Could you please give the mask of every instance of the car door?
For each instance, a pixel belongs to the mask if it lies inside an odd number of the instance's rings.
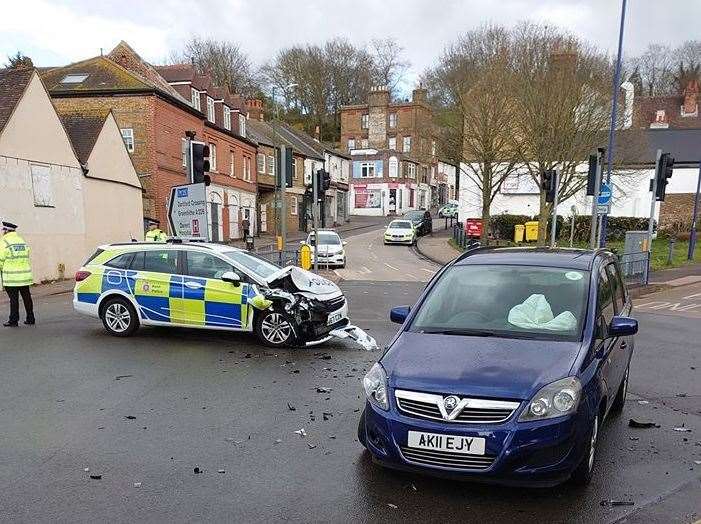
[[[247,302],[250,287],[245,275],[234,269],[232,265],[214,254],[201,251],[187,250],[186,255],[184,282],[184,291],[198,301],[197,305],[191,304],[187,313],[187,323],[228,329],[245,330],[249,329],[249,308]],[[242,282],[237,286],[231,283],[221,280],[222,274],[233,271],[242,278]]]
[[[172,289],[171,281],[179,276],[180,270],[179,251],[175,249],[164,248],[162,249],[151,249],[136,252],[131,264],[131,269],[136,272],[133,295],[139,307],[139,315],[144,323],[173,322],[178,322],[173,318]]]
[[[613,293],[611,284],[606,271],[604,267],[600,267],[598,274],[597,285],[597,300],[596,309],[597,313],[596,332],[596,339],[595,341],[597,354],[601,359],[601,376],[605,383],[608,398],[610,403],[615,395],[618,383],[617,378],[616,363],[612,357],[612,351],[614,347],[614,340],[608,337],[608,326],[615,313],[613,299]]]
[[[630,314],[630,308],[618,267],[612,262],[605,266],[606,273],[612,288],[614,310],[616,315],[627,316]],[[613,346],[611,356],[612,360],[615,365],[615,381],[618,385],[624,378],[632,349],[632,337],[619,337],[612,342]]]

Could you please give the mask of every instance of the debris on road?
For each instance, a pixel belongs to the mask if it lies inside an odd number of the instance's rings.
[[[194,475],[195,474],[201,474],[203,471],[197,466],[193,468]]]
[[[90,475],[90,478],[94,480],[100,480],[102,479],[102,475],[98,474],[92,474],[94,475]]]
[[[661,426],[660,425],[653,422],[643,421],[638,421],[633,419],[629,419],[629,427],[641,429],[654,428],[658,428]]]
[[[389,503],[387,504],[390,508],[394,509],[398,509],[398,506],[394,504]]]
[[[140,482],[136,482],[133,484],[134,488],[140,488],[142,485],[142,483]]]
[[[331,392],[331,388],[325,387],[317,387],[316,390],[317,393],[329,393]]]
[[[673,430],[677,432],[692,432],[692,430],[691,428],[687,428],[683,425],[680,427],[674,427]]]
[[[308,443],[309,450],[310,449],[314,449],[318,446],[315,444]]]
[[[132,375],[119,375],[114,378],[118,381],[125,378],[129,378],[134,376]]]
[[[89,467],[85,467],[84,469],[84,473],[85,471],[86,473],[90,471],[90,468]]]
[[[301,429],[294,431],[294,433],[299,435],[302,438],[306,437],[307,434],[304,428],[301,428]]]
[[[640,400],[639,399],[638,404],[643,405],[649,404],[649,401],[645,400]]]
[[[274,444],[278,444],[282,442],[282,440],[280,439],[276,439],[274,442]]]
[[[219,469],[218,472],[218,473],[223,474],[227,472],[223,469]]]
[[[294,407],[290,402],[287,402],[287,406],[289,411],[296,411],[295,405]]]
[[[126,416],[123,418],[130,420],[135,420],[136,418],[135,416],[129,415],[127,416]]]
[[[602,500],[600,503],[601,506],[632,506],[635,504],[633,501],[615,500]]]

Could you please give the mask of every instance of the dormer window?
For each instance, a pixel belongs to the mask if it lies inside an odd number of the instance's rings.
[[[212,98],[208,96],[207,99],[207,118],[210,122],[215,123],[215,117],[214,102],[213,98]]]
[[[230,130],[231,130],[231,111],[229,107],[225,105],[223,107],[224,125],[225,129]]]
[[[198,111],[201,110],[200,95],[199,91],[193,88],[191,88],[191,101],[193,108],[197,109]]]
[[[246,118],[243,114],[239,114],[238,119],[239,117],[239,135],[243,136],[244,138],[246,135]]]

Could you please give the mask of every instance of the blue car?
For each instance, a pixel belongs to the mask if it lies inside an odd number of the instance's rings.
[[[363,379],[367,402],[359,423],[358,437],[376,462],[389,467],[449,477],[514,485],[551,486],[568,480],[585,485],[591,480],[604,419],[623,410],[638,321],[631,318],[632,305],[615,255],[606,250],[523,248],[476,248],[444,267],[430,282],[414,307],[400,306],[391,310],[391,321],[403,324],[383,355]]]

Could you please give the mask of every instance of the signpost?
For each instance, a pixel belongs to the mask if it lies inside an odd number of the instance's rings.
[[[609,182],[601,182],[600,188],[599,195],[597,199],[597,213],[600,215],[609,213],[611,206],[612,190],[611,186]]]
[[[206,195],[206,187],[204,183],[173,186],[168,204],[168,218],[172,234],[175,237],[208,241],[208,221]]]

